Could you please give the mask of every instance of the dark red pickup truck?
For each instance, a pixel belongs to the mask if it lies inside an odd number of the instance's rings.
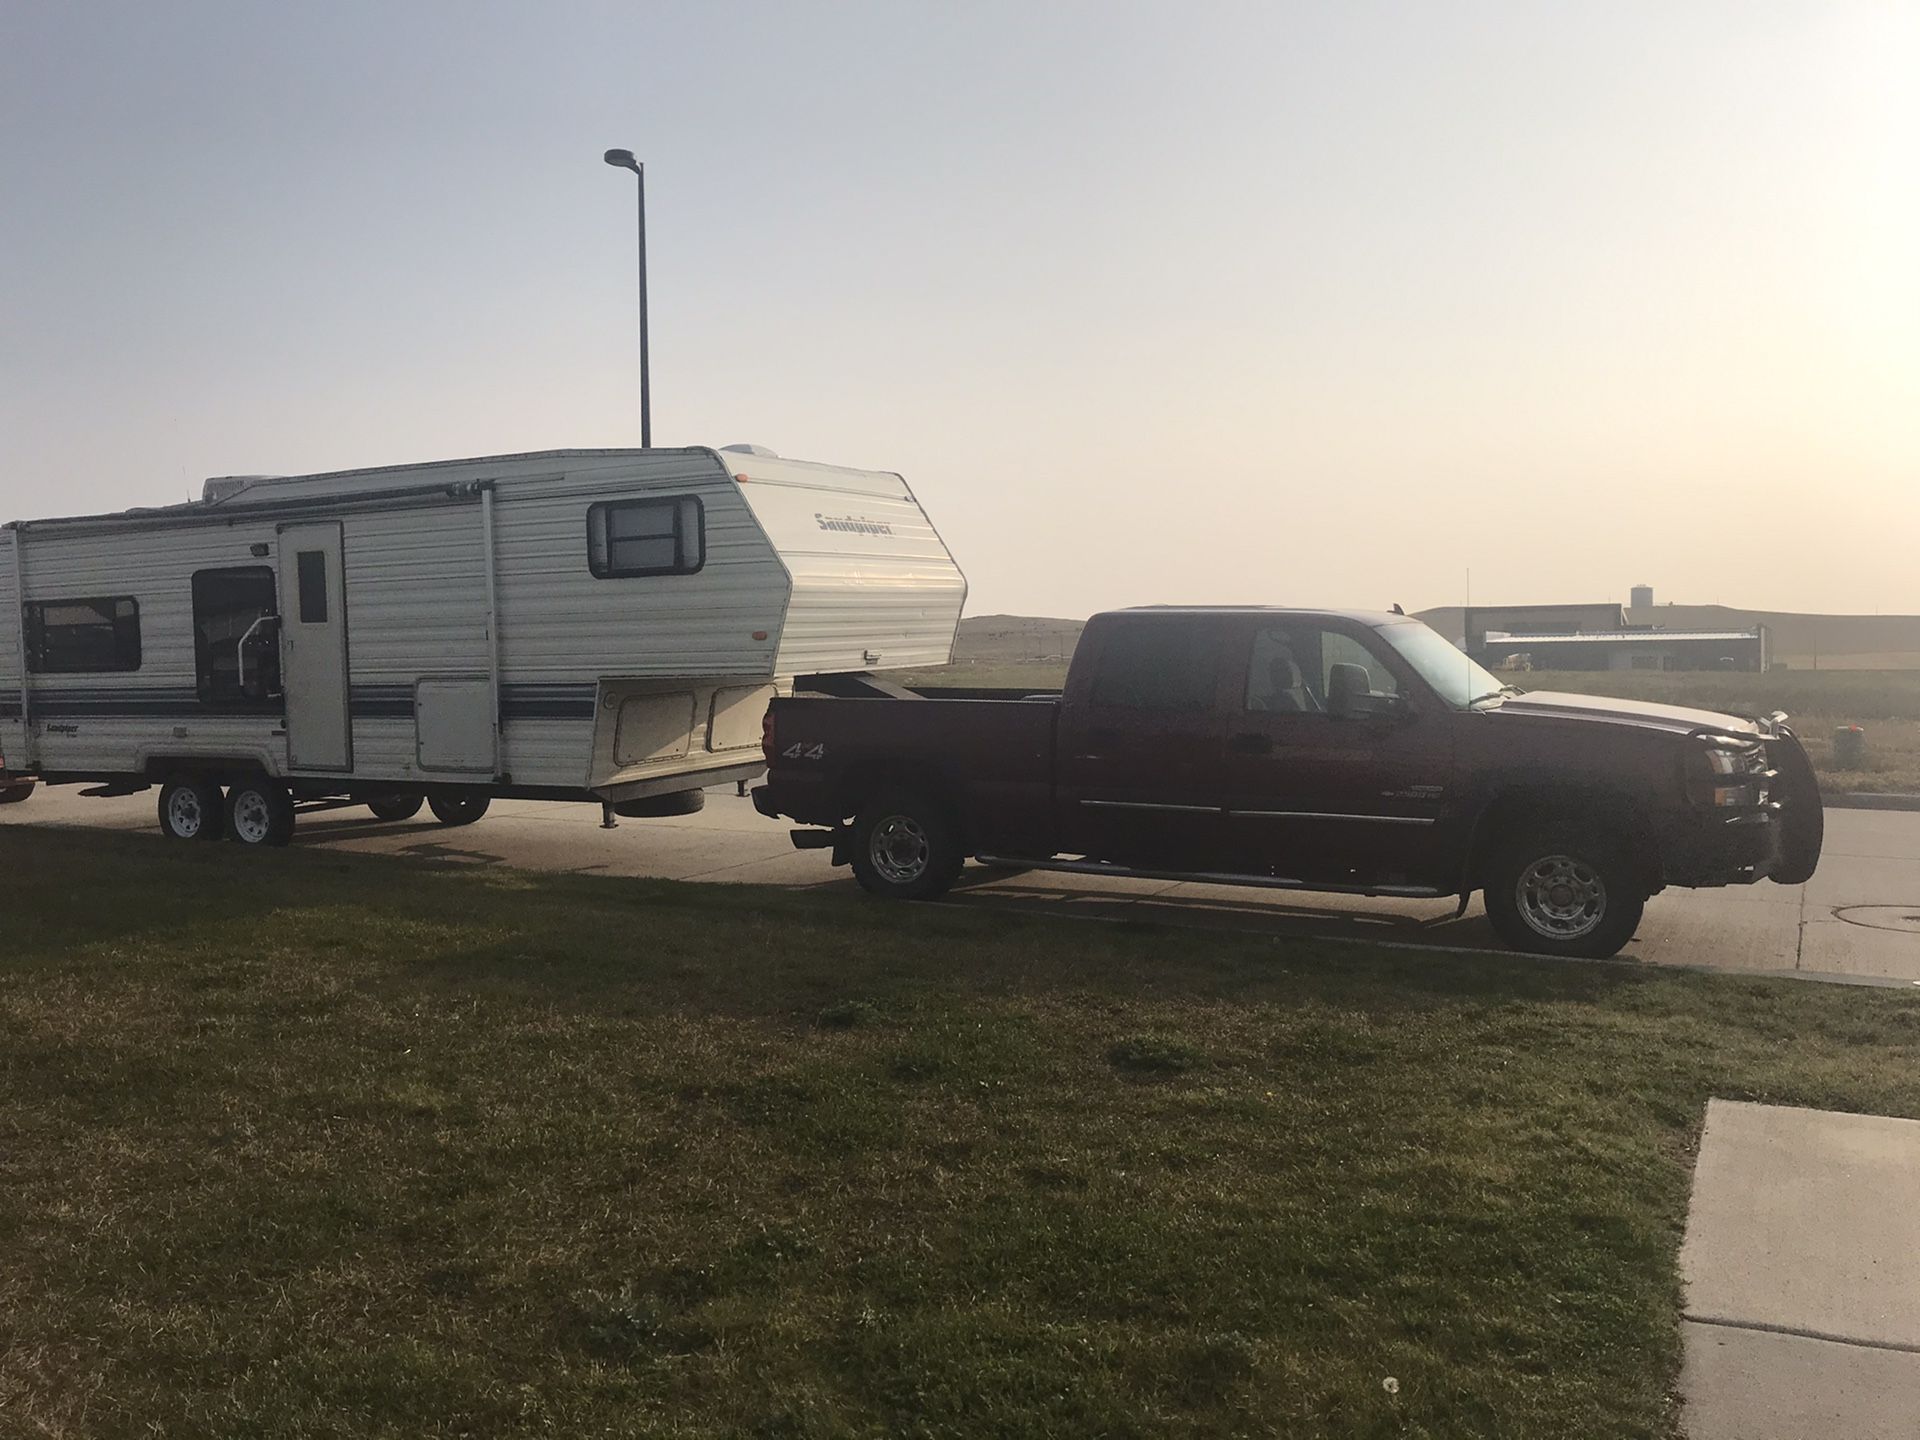
[[[791,698],[774,700],[766,721],[767,783],[753,792],[760,813],[825,828],[795,833],[795,845],[829,847],[874,894],[923,899],[945,891],[970,856],[998,865],[1379,895],[1485,897],[1490,919],[1509,945],[1541,953],[1600,957],[1617,952],[1635,933],[1646,898],[1665,887],[1805,881],[1820,858],[1824,821],[1812,767],[1782,715],[1765,720],[1571,694],[1524,693],[1502,683],[1425,625],[1399,615],[1304,610],[1151,608],[1096,615],[1083,634],[1062,695],[1019,698]]]

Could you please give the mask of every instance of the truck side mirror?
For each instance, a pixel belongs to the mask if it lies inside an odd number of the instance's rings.
[[[1368,719],[1388,721],[1408,713],[1404,699],[1397,694],[1377,694],[1372,691],[1371,677],[1366,667],[1355,663],[1333,663],[1328,670],[1327,713],[1335,719]]]
[[[1369,675],[1364,666],[1352,663],[1334,663],[1328,669],[1328,712],[1333,718],[1348,719],[1359,718],[1368,713],[1367,701],[1370,695],[1371,684]]]

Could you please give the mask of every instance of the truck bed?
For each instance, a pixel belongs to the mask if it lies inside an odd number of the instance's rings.
[[[804,695],[774,700],[769,713],[769,760],[779,768],[781,812],[804,824],[835,825],[851,816],[863,796],[894,781],[938,782],[963,814],[993,818],[994,835],[975,837],[982,846],[1046,831],[1051,818],[1055,744],[1059,705],[1057,698],[1025,698],[1027,691],[988,698],[847,698]]]

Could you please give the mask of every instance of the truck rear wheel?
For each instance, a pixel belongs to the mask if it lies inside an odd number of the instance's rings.
[[[934,898],[946,892],[960,873],[965,858],[954,823],[943,806],[929,796],[915,791],[898,790],[882,793],[863,806],[853,823],[851,865],[857,881],[870,893],[887,898],[913,900]]]
[[[189,841],[214,841],[223,837],[225,816],[224,802],[220,786],[204,777],[182,776],[167,781],[162,787],[158,801],[158,817],[163,834],[170,839]]]
[[[1634,935],[1644,912],[1646,890],[1619,847],[1572,827],[1540,829],[1498,848],[1484,886],[1487,917],[1502,940],[1517,951],[1566,958],[1605,958],[1617,954]]]

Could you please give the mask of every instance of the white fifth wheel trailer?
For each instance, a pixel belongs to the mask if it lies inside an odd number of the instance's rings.
[[[769,698],[801,677],[948,663],[967,584],[949,552],[900,476],[785,460],[753,447],[548,452],[306,476],[209,480],[199,502],[102,516],[17,522],[0,529],[0,596],[15,602],[0,642],[0,785],[91,783],[89,794],[122,795],[160,787],[159,820],[169,836],[284,845],[298,808],[369,804],[382,819],[408,818],[426,804],[449,825],[477,819],[493,796],[597,801],[624,815],[677,814],[698,807],[701,787],[761,773],[761,723]]]

